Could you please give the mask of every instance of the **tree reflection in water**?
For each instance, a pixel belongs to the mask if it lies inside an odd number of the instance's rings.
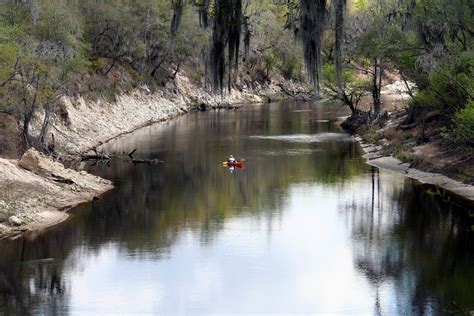
[[[68,308],[70,271],[80,271],[82,257],[98,256],[102,250],[112,245],[125,255],[140,260],[157,260],[170,256],[170,249],[180,237],[189,232],[198,235],[202,246],[210,245],[229,219],[250,216],[266,224],[268,231],[281,220],[281,208],[286,198],[288,188],[297,183],[324,183],[330,186],[340,186],[365,169],[358,147],[351,141],[334,141],[311,144],[256,140],[247,135],[278,135],[296,133],[338,133],[340,129],[328,121],[319,124],[318,119],[326,118],[329,107],[315,109],[310,121],[305,113],[292,113],[292,107],[301,108],[301,105],[284,107],[264,106],[248,112],[194,114],[163,125],[151,126],[110,145],[109,151],[119,153],[137,148],[137,155],[163,160],[166,164],[151,166],[136,166],[116,159],[109,165],[93,165],[95,172],[118,183],[118,187],[96,203],[83,205],[74,210],[75,215],[69,222],[51,230],[47,234],[13,241],[0,241],[2,252],[0,259],[0,313],[21,312],[66,312]],[[229,174],[219,163],[235,150],[249,159],[243,172]],[[20,262],[44,258],[54,258],[54,263],[25,266]],[[232,135],[242,135],[238,139]]]
[[[444,203],[438,198],[425,193],[426,186],[417,184],[414,180],[406,179],[405,183],[394,181],[394,176],[386,172],[380,173],[376,167],[370,170],[370,188],[364,188],[367,194],[341,206],[344,214],[348,219],[351,232],[354,266],[372,285],[375,290],[374,305],[374,313],[381,314],[394,311],[384,311],[381,306],[392,306],[398,314],[422,314],[443,313],[469,309],[474,306],[474,295],[470,288],[474,281],[472,270],[474,247],[471,229],[472,220],[465,209]],[[395,302],[387,301],[393,298],[395,293]],[[457,307],[451,303],[456,302]]]
[[[40,236],[33,241],[22,239],[12,242],[0,244],[2,248],[2,255],[0,259],[0,314],[5,315],[9,315],[39,313],[48,315],[63,314],[68,311],[68,284],[63,279],[63,263],[60,261],[56,262],[31,260],[31,259],[46,258],[42,256],[61,258],[62,251],[61,248],[62,242],[56,243],[52,240],[43,238]]]
[[[119,153],[137,148],[137,157],[163,159],[164,164],[151,166],[135,165],[118,160],[113,160],[109,166],[92,166],[94,172],[118,183],[117,188],[97,202],[83,205],[74,210],[72,219],[42,235],[29,234],[26,238],[0,242],[0,314],[67,313],[74,296],[94,289],[96,284],[81,285],[86,288],[74,289],[74,280],[103,256],[120,257],[114,264],[120,265],[122,259],[133,264],[151,262],[157,266],[170,259],[182,239],[191,236],[201,251],[211,249],[226,232],[226,224],[234,220],[247,219],[259,229],[267,229],[269,239],[281,240],[289,249],[292,241],[282,240],[278,227],[285,226],[285,211],[298,218],[298,210],[286,210],[288,197],[295,187],[307,187],[306,194],[314,187],[329,195],[309,200],[322,205],[340,205],[341,214],[333,212],[326,218],[324,213],[335,209],[321,210],[318,220],[341,218],[347,221],[355,269],[374,287],[374,312],[403,314],[442,311],[454,299],[463,307],[473,305],[473,296],[467,287],[474,279],[472,268],[474,251],[469,221],[466,214],[424,193],[423,188],[399,176],[369,168],[360,157],[360,148],[345,135],[337,134],[341,129],[326,119],[335,117],[330,107],[290,104],[279,107],[268,105],[237,112],[196,113],[166,124],[151,126],[109,145],[109,151]],[[220,163],[231,153],[247,158],[245,170],[231,174]],[[21,263],[28,260],[54,258],[54,262]],[[334,137],[325,141],[313,141],[316,134]],[[310,254],[318,260],[328,260],[324,253]],[[304,260],[305,254],[294,254],[292,261]],[[340,227],[328,227],[328,234],[341,231]],[[104,278],[101,282],[114,281],[115,275],[110,279]],[[294,112],[303,108],[312,112]],[[285,266],[276,271],[285,273]],[[126,285],[134,285],[135,278]],[[171,286],[181,285],[171,282]]]

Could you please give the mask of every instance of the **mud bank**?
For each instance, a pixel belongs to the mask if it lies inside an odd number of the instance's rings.
[[[418,181],[423,184],[427,184],[435,186],[445,190],[457,197],[457,199],[464,205],[470,208],[474,208],[474,186],[452,179],[442,174],[423,171],[415,168],[412,168],[410,163],[404,162],[392,156],[387,156],[384,152],[382,146],[369,143],[364,141],[360,136],[356,135],[355,138],[359,143],[365,152],[364,158],[366,159],[368,164],[375,167],[402,174],[405,176]]]
[[[66,211],[79,204],[93,200],[113,187],[111,182],[89,174],[84,171],[79,172],[65,168],[61,163],[56,162],[33,149],[29,149],[19,160],[0,159],[0,217],[0,238],[17,234],[27,231],[40,229],[60,223],[68,218]]]

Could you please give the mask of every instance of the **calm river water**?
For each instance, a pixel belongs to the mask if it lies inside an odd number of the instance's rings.
[[[87,166],[92,172],[117,182],[117,187],[98,201],[76,208],[70,220],[41,234],[30,234],[25,238],[0,241],[0,314],[65,314],[144,313],[181,314],[237,313],[404,314],[441,314],[474,308],[474,248],[472,228],[474,223],[468,212],[445,203],[442,198],[426,193],[425,188],[399,175],[369,167],[361,157],[361,148],[335,124],[338,107],[300,103],[248,106],[238,111],[201,112],[190,114],[167,123],[157,124],[128,135],[107,146],[107,150],[114,153],[128,152],[136,148],[136,158],[157,158],[165,162],[157,165],[135,165],[119,158],[106,165]],[[230,154],[246,158],[245,169],[229,170],[220,164]]]

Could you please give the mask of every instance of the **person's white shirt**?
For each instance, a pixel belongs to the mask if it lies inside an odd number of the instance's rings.
[[[235,159],[231,154],[229,158],[228,157],[228,162],[235,162]]]

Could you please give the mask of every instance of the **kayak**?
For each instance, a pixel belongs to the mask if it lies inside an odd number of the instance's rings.
[[[238,167],[242,167],[244,164],[245,159],[241,159],[241,160],[233,162],[228,162],[226,161],[221,164],[224,166],[229,166]]]

